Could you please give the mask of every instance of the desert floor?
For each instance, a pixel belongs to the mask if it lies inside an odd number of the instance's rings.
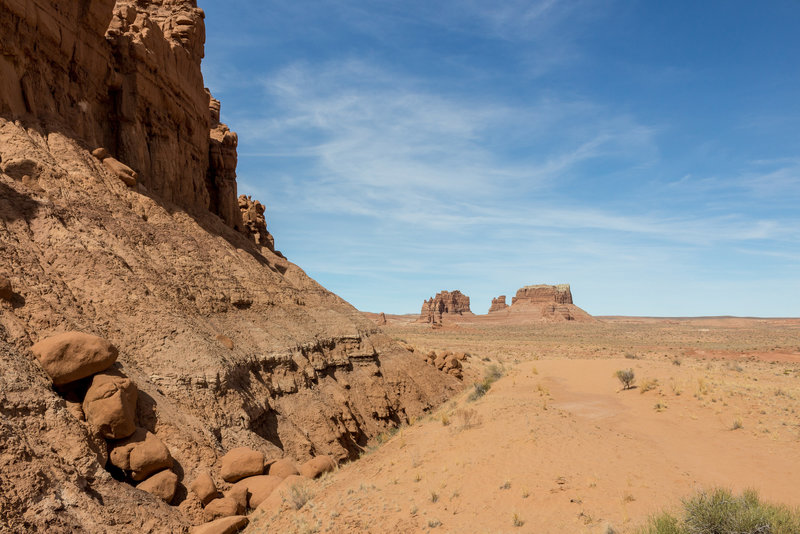
[[[317,482],[304,506],[269,517],[255,517],[248,531],[317,532],[634,533],[652,513],[679,506],[681,498],[701,489],[722,486],[737,490],[756,488],[765,499],[800,507],[800,320],[769,320],[725,318],[657,319],[608,317],[591,324],[539,324],[508,326],[476,323],[453,324],[439,329],[391,318],[384,330],[420,350],[445,349],[470,352],[463,393],[430,415],[376,441],[360,458]],[[483,397],[470,401],[472,386],[493,365],[505,373]],[[635,372],[635,388],[624,391],[614,372],[630,368]]]

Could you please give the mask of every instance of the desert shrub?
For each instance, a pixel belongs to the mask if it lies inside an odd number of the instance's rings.
[[[640,534],[794,534],[800,532],[800,510],[762,502],[755,491],[746,491],[740,496],[735,496],[727,489],[716,489],[709,492],[703,492],[683,501],[683,514],[679,518],[666,512],[651,519],[645,527],[639,530]]]
[[[635,375],[633,369],[628,369],[626,370],[619,370],[616,372],[616,376],[622,384],[625,390],[632,388],[633,383],[635,380]]]
[[[313,496],[312,488],[305,484],[300,483],[291,486],[288,500],[295,510],[300,510]]]
[[[476,411],[473,409],[462,408],[454,412],[454,417],[458,420],[458,425],[457,425],[460,430],[465,430],[471,428],[479,423],[479,418]]]
[[[626,353],[625,356],[626,359],[637,359],[639,358],[636,354],[632,353]]]
[[[468,398],[469,401],[474,401],[486,394],[491,387],[491,385],[504,375],[504,370],[496,364],[491,364],[486,370],[482,381],[473,385],[473,392],[471,392]]]
[[[659,384],[658,379],[651,379],[645,380],[640,389],[640,393],[643,394],[648,391],[655,389]]]

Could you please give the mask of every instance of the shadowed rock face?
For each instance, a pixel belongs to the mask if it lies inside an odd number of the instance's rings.
[[[458,289],[452,292],[444,291],[437,293],[435,297],[425,300],[422,306],[419,321],[436,324],[441,324],[443,315],[452,314],[461,315],[465,313],[471,313],[470,306],[470,300],[468,296],[462,294]]]

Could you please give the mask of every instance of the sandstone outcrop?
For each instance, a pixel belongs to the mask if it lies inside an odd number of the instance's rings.
[[[239,447],[231,450],[222,457],[220,475],[227,482],[235,482],[243,478],[263,474],[264,468],[264,454],[246,447]]]
[[[562,321],[590,321],[594,320],[590,315],[580,308],[574,305],[571,290],[569,284],[560,284],[558,285],[531,285],[520,288],[512,299],[512,305],[505,310],[509,320]]]
[[[54,385],[59,386],[85,378],[110,367],[116,360],[118,356],[118,351],[116,347],[104,339],[93,335],[80,332],[67,332],[49,337],[38,342],[31,347],[31,351],[52,380]]]
[[[265,208],[258,200],[253,200],[250,196],[240,195],[238,199],[238,205],[243,222],[243,230],[245,234],[250,235],[255,243],[260,246],[265,247],[272,251],[275,251],[274,239],[272,235],[268,232],[265,217]]]
[[[491,313],[504,310],[504,309],[508,308],[508,304],[506,302],[506,295],[501,295],[496,298],[493,298],[488,313]]]
[[[135,384],[127,377],[115,370],[107,370],[94,375],[83,401],[83,409],[87,423],[106,439],[121,439],[130,436],[136,430],[135,418],[138,395],[138,390]]]
[[[427,353],[425,358],[425,362],[442,371],[454,376],[459,379],[463,378],[462,366],[461,362],[467,359],[467,354],[463,352],[459,352],[445,351],[441,350],[437,351],[432,350]]]
[[[419,322],[437,324],[441,324],[444,316],[451,315],[456,315],[471,314],[469,296],[463,295],[460,291],[456,290],[451,292],[445,291],[437,293],[435,297],[425,300],[422,306]]]
[[[560,284],[558,285],[531,285],[520,288],[512,299],[512,306],[518,303],[521,305],[526,304],[573,304],[572,296],[569,284]]]
[[[335,470],[337,463],[329,456],[318,456],[309,460],[300,466],[299,474],[308,478],[313,479],[318,477],[325,473]]]

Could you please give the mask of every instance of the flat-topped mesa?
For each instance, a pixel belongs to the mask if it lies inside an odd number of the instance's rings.
[[[591,321],[595,320],[587,312],[574,305],[570,287],[567,283],[557,285],[530,285],[519,289],[515,297],[513,297],[511,306],[507,308],[508,313],[519,318],[527,318],[527,320],[544,321]]]
[[[508,304],[506,302],[506,295],[501,295],[496,298],[493,298],[491,305],[487,313],[491,313],[504,310],[508,308]]]
[[[60,132],[81,141],[89,148],[104,147],[109,155],[137,173],[135,182],[162,198],[193,213],[208,210],[222,218],[231,228],[243,229],[236,193],[236,134],[219,122],[219,105],[205,89],[201,69],[205,40],[204,13],[193,0],[100,0],[89,2],[66,2],[58,0],[38,0],[34,2],[2,2],[0,12],[0,117],[46,132]]]
[[[419,322],[435,324],[441,324],[444,315],[461,315],[465,313],[471,313],[469,297],[463,294],[458,290],[450,292],[444,291],[437,293],[435,297],[425,300],[422,306]]]
[[[531,285],[520,288],[517,292],[516,296],[512,298],[512,306],[516,304],[542,304],[546,303],[565,304],[573,304],[572,296],[569,284],[547,285],[542,284],[540,285]]]

